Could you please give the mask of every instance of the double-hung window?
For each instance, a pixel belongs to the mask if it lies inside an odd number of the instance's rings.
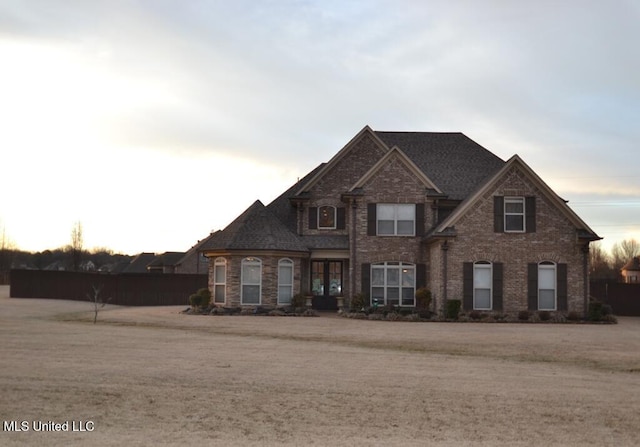
[[[219,304],[225,304],[226,286],[226,260],[223,258],[217,258],[214,263],[214,303]]]
[[[525,232],[525,201],[524,197],[504,197],[504,227],[506,232]]]
[[[538,310],[556,310],[556,263],[546,261],[538,264]]]
[[[482,261],[480,262],[476,262],[473,267],[473,308],[476,310],[492,310],[492,265],[488,262]]]
[[[415,204],[378,204],[376,213],[377,219],[377,235],[415,236],[415,219],[416,213],[415,208]]]
[[[241,280],[241,305],[259,305],[261,302],[261,289],[262,263],[260,259],[251,257],[242,259]]]
[[[281,259],[278,263],[278,304],[290,304],[293,293],[293,273],[294,263],[289,259]]]

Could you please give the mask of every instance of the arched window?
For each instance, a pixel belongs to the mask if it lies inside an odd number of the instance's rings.
[[[557,285],[556,280],[557,276],[556,271],[556,264],[549,261],[543,261],[538,264],[538,310],[556,310],[557,306]]]
[[[371,265],[371,304],[386,305],[415,306],[415,264],[396,262],[384,262]]]
[[[214,303],[219,304],[225,304],[226,294],[226,260],[221,257],[215,259],[214,266],[214,283],[213,287],[214,293]]]
[[[322,206],[318,208],[318,229],[336,229],[336,208],[333,206]]]
[[[250,257],[242,259],[241,278],[241,305],[259,305],[261,302],[261,289],[262,267],[262,263],[259,258]]]
[[[285,305],[291,303],[291,299],[293,295],[294,262],[289,259],[281,259],[278,263],[278,304]]]
[[[492,263],[485,261],[474,262],[473,279],[473,308],[477,310],[492,310]]]

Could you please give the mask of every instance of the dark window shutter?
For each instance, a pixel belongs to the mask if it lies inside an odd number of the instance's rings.
[[[318,215],[318,208],[316,207],[310,207],[309,210],[309,229],[317,229],[318,227],[318,223],[317,219]]]
[[[361,273],[362,271],[361,280],[361,292],[364,297],[369,298],[370,292],[371,264],[367,263],[363,263],[361,267]]]
[[[417,203],[415,211],[416,211],[415,232],[416,236],[424,236],[425,232],[425,203]]]
[[[377,233],[377,205],[374,203],[369,203],[367,206],[367,236],[375,236]]]
[[[494,196],[494,232],[504,232],[504,198],[501,196]]]
[[[336,211],[337,214],[336,219],[336,228],[339,229],[345,229],[346,227],[346,211],[344,207],[338,207]]]
[[[568,311],[568,297],[567,274],[567,264],[557,264],[557,272],[556,270],[557,278],[557,310],[562,311]]]
[[[473,310],[473,277],[474,267],[472,262],[464,262],[463,265],[463,310]]]
[[[423,287],[426,287],[426,264],[421,263],[416,265],[416,289]]]
[[[500,311],[503,309],[503,263],[493,263],[493,310]]]
[[[528,266],[528,310],[537,310],[538,306],[538,265],[535,263],[529,263]]]
[[[525,197],[525,207],[526,229],[526,233],[532,233],[536,232],[536,197]]]

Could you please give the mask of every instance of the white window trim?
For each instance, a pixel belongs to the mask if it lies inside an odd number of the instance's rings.
[[[373,305],[373,288],[384,287],[384,294],[383,303],[378,303],[378,305],[383,306],[387,305],[388,300],[387,296],[388,289],[391,287],[397,287],[399,290],[398,306],[403,307],[415,307],[416,303],[415,301],[416,279],[416,264],[399,262],[387,262],[371,264],[370,273],[371,282],[370,287],[370,304]],[[412,269],[413,271],[413,305],[408,305],[402,304],[402,288],[403,290],[402,272],[403,268]],[[392,268],[395,269],[399,269],[399,282],[398,286],[387,286],[387,271]],[[373,269],[380,269],[384,270],[383,276],[384,280],[384,285],[373,285]]]
[[[331,229],[336,229],[337,227],[337,209],[335,206],[327,205],[322,205],[324,206],[319,206],[317,209],[317,228],[320,229],[326,230]],[[324,208],[329,208],[333,210],[333,221],[334,225],[332,226],[321,226],[321,210]]]
[[[473,268],[473,310],[493,310],[493,263],[486,261],[479,261],[474,263]],[[490,285],[489,290],[489,294],[490,300],[489,307],[485,308],[479,307],[476,306],[476,291],[477,289],[475,285],[476,273],[476,268],[487,269],[489,270]]]
[[[241,285],[240,289],[241,295],[241,305],[262,305],[262,263],[261,259],[252,257],[242,258],[241,265]],[[258,283],[251,283],[245,282],[244,273],[244,265],[252,265],[259,265],[260,269],[260,278]],[[244,285],[251,286],[259,286],[258,297],[258,303],[244,303]]]
[[[291,259],[287,258],[283,258],[278,261],[278,279],[277,302],[280,305],[286,305],[291,304],[291,298],[293,298],[294,286],[294,281],[295,263]],[[291,269],[291,283],[283,283],[280,273],[280,267],[285,265]],[[280,296],[280,287],[291,287],[291,296],[289,301],[285,302],[281,301]]]
[[[376,211],[376,234],[379,236],[408,237],[414,237],[416,232],[416,205],[408,203],[399,204],[387,203],[378,203]],[[413,226],[411,234],[398,234],[398,208],[401,206],[413,206]],[[380,233],[379,225],[380,221],[380,206],[389,206],[394,208],[394,233]]]
[[[519,197],[511,196],[509,197],[504,197],[504,211],[503,215],[504,225],[504,231],[508,233],[526,233],[526,201],[524,197]],[[522,216],[522,229],[513,230],[509,230],[507,226],[507,216]],[[522,204],[522,212],[520,213],[507,212],[507,203],[517,203]]]
[[[226,284],[227,264],[226,259],[221,257],[215,259],[214,266],[214,278],[213,282],[214,300],[214,304],[226,304]],[[224,268],[224,282],[217,282],[217,275],[216,269],[221,266],[225,267]],[[217,296],[216,289],[221,286],[224,287],[224,301],[216,301]]]
[[[558,302],[557,291],[557,264],[553,262],[549,261],[543,261],[538,264],[538,283],[537,287],[538,293],[538,310],[543,311],[556,311]],[[554,306],[551,308],[542,308],[540,304],[540,270],[553,270],[554,292]]]

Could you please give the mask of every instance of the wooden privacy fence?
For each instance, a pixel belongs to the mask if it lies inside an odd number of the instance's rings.
[[[614,314],[620,316],[640,316],[640,284],[628,284],[611,281],[592,281],[590,285],[591,296],[606,304],[611,306]]]
[[[104,300],[110,297],[109,304],[132,306],[148,306],[189,305],[189,296],[201,288],[206,288],[208,283],[207,275],[185,274],[152,274],[148,273],[130,274],[111,274],[34,270],[12,270],[10,281],[10,297],[15,298],[41,298],[89,301],[88,293],[93,298],[93,287],[100,287],[100,297]]]

